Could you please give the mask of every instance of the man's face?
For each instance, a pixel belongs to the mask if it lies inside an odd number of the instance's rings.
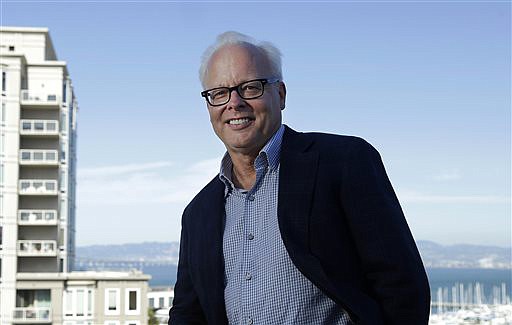
[[[286,91],[283,83],[266,84],[262,97],[247,100],[240,97],[236,91],[232,91],[230,100],[227,104],[215,107],[208,105],[211,123],[215,132],[224,144],[230,154],[256,155],[259,151],[277,130],[281,124],[281,108],[284,107]],[[254,48],[238,45],[227,45],[216,51],[210,60],[208,66],[208,71],[205,82],[207,89],[218,87],[232,87],[249,80],[264,78],[271,78],[269,65],[266,59]],[[233,120],[237,120],[234,125]]]

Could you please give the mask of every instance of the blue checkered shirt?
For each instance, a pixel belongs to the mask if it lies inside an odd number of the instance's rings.
[[[223,157],[220,174],[220,178],[226,186],[226,195],[225,210],[226,214],[223,241],[223,250],[225,266],[225,304],[229,324],[346,324],[350,324],[348,314],[313,284],[295,267],[288,254],[280,234],[277,215],[279,176],[279,158],[284,127],[282,125],[260,152],[254,163],[256,171],[256,182],[249,191],[237,189],[232,182],[232,162],[228,153]]]

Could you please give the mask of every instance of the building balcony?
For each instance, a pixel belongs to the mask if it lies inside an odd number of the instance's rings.
[[[32,120],[24,119],[20,121],[20,134],[23,135],[46,136],[59,136],[59,121],[55,120]]]
[[[58,165],[58,150],[30,149],[21,149],[19,158],[20,162],[20,165],[28,165],[49,166],[53,166]]]
[[[20,104],[26,106],[35,106],[54,107],[59,108],[61,103],[61,97],[55,94],[41,93],[36,93],[26,89],[21,91],[21,95]]]
[[[57,180],[29,180],[25,179],[19,181],[19,195],[57,195],[58,193]]]
[[[13,314],[14,322],[17,323],[31,323],[29,324],[38,323],[51,323],[52,319],[51,318],[51,308],[47,307],[16,307]]]
[[[57,225],[57,210],[30,210],[27,209],[23,210],[18,210],[18,225],[26,225],[28,226],[33,225],[52,226]]]
[[[57,242],[54,240],[18,240],[18,256],[36,256],[40,257],[43,256],[57,256]]]

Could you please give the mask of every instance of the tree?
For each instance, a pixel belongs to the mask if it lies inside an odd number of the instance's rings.
[[[148,325],[159,325],[158,319],[156,318],[155,313],[155,309],[151,308],[148,308]]]

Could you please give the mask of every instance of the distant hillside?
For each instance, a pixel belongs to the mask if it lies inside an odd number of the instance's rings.
[[[508,248],[492,246],[470,245],[468,244],[448,245],[444,246],[430,241],[418,241],[417,245],[423,260],[426,267],[437,268],[435,267],[452,268],[487,268],[508,269],[512,268],[512,248]]]
[[[144,242],[142,243],[136,243],[116,245],[97,245],[77,247],[76,252],[77,261],[93,260],[102,261],[120,261],[148,263],[164,263],[177,264],[179,252],[179,242]]]
[[[146,242],[140,243],[117,245],[98,245],[77,247],[77,265],[82,268],[87,268],[92,265],[100,266],[119,265],[123,262],[130,262],[123,264],[128,267],[135,267],[139,265],[171,264],[176,265],[178,260],[179,248],[179,243],[175,242]],[[491,246],[469,245],[464,244],[458,245],[442,245],[429,241],[418,241],[417,244],[423,259],[425,266],[431,268],[512,268],[512,252],[511,248],[507,248]]]

